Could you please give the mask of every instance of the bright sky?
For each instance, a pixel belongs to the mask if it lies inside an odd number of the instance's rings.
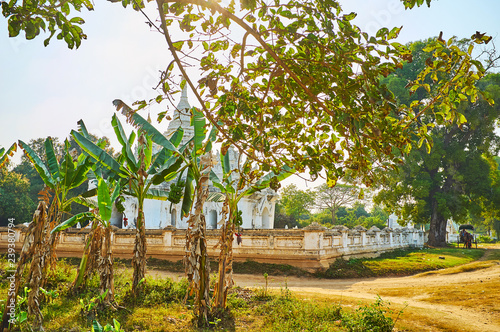
[[[156,96],[152,89],[157,83],[159,76],[158,70],[166,67],[171,58],[162,35],[150,30],[141,14],[130,9],[125,9],[118,3],[113,4],[105,1],[97,1],[93,12],[81,14],[87,22],[82,26],[88,37],[78,50],[69,50],[65,43],[53,38],[48,47],[43,47],[43,37],[28,41],[22,36],[9,39],[6,18],[0,17],[0,147],[7,147],[16,140],[21,139],[27,142],[31,139],[49,136],[64,138],[68,136],[71,129],[76,129],[76,122],[80,119],[84,120],[90,132],[99,135],[114,136],[110,123],[114,108],[111,102],[118,97],[128,103],[138,100]],[[423,7],[406,11],[399,0],[341,0],[345,12],[354,11],[358,13],[355,23],[367,32],[373,33],[381,27],[404,26],[398,41],[403,43],[435,36],[442,30],[446,39],[454,35],[460,37],[470,37],[476,30],[497,37],[500,32],[500,0],[433,0],[431,8]],[[152,10],[152,19],[157,18]],[[162,122],[162,127],[166,128],[167,124]],[[154,8],[153,2],[147,5]]]

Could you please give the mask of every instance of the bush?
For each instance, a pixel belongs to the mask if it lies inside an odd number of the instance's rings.
[[[481,243],[495,243],[496,241],[496,240],[491,238],[491,237],[484,235],[480,235],[478,238],[478,242]]]
[[[386,315],[387,313],[392,314],[391,312],[379,296],[374,304],[366,306],[362,306],[353,313],[344,313],[342,316],[342,325],[347,328],[351,332],[363,332],[367,331],[378,332],[392,332],[395,323],[391,317]]]

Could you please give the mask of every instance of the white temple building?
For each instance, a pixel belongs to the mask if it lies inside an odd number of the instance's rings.
[[[272,229],[274,225],[275,206],[278,195],[274,190],[268,188],[241,199],[237,206],[242,212],[243,222],[241,228],[246,229]],[[181,229],[187,228],[187,218],[181,218],[181,203],[175,204],[165,201],[146,199],[144,203],[145,223],[146,229],[162,229],[169,226]],[[181,145],[185,144],[194,134],[194,129],[190,124],[190,107],[187,96],[187,88],[184,88],[178,105],[164,135],[168,138],[180,127],[184,129],[184,134]],[[126,197],[124,205],[125,209],[123,215],[114,208],[111,221],[112,225],[121,228],[135,228],[138,203],[134,197]],[[208,229],[216,229],[221,227],[219,223],[221,215],[222,203],[216,202],[206,202],[203,207]],[[234,150],[229,149],[231,166],[235,168],[238,155]],[[214,166],[213,170],[221,179],[223,173],[220,163]],[[163,183],[158,187],[169,188],[170,183]],[[210,190],[219,191],[215,186],[210,186]],[[218,152],[216,158],[220,161],[220,156]]]

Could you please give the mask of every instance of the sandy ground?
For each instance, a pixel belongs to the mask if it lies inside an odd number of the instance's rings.
[[[494,332],[500,332],[500,318],[498,314],[489,312],[477,306],[443,305],[426,302],[421,297],[412,295],[411,287],[422,288],[430,286],[457,284],[467,284],[471,282],[481,282],[481,280],[500,280],[500,264],[496,264],[490,268],[469,272],[446,275],[439,274],[422,276],[420,275],[405,277],[375,278],[361,279],[324,279],[269,276],[268,281],[268,287],[278,288],[288,287],[292,292],[305,295],[320,294],[324,296],[331,296],[336,298],[343,297],[366,299],[374,301],[380,289],[387,289],[403,287],[410,287],[406,297],[390,297],[384,296],[383,300],[391,303],[406,304],[411,308],[431,310],[437,315],[460,321],[460,325],[464,327],[463,331]],[[233,277],[236,285],[242,287],[265,287],[265,280],[263,276],[238,274]],[[157,270],[148,272],[152,275],[167,276],[177,279],[181,278],[183,274]],[[500,302],[500,289],[490,290],[498,293]],[[487,251],[483,260],[487,259],[488,255]]]

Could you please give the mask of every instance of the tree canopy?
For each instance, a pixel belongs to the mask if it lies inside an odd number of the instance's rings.
[[[469,98],[465,96],[452,96],[464,121],[460,126],[443,126],[446,120],[439,115],[435,118],[424,117],[422,123],[415,124],[416,127],[427,126],[433,143],[432,149],[422,147],[412,150],[405,158],[400,170],[390,173],[387,181],[375,200],[385,204],[399,215],[416,223],[430,223],[429,245],[444,246],[446,238],[446,223],[449,218],[459,223],[467,223],[470,216],[480,216],[485,206],[484,202],[492,199],[493,182],[490,177],[490,159],[500,151],[500,139],[495,133],[496,124],[500,116],[500,109],[498,105],[500,98],[499,74],[488,74],[476,85],[496,102],[494,106],[482,98]],[[385,80],[397,95],[401,80],[410,80],[414,70],[405,66]],[[430,54],[426,52],[430,40],[409,45],[414,51],[414,58],[426,59]],[[403,92],[398,95],[400,102],[423,103],[424,95],[408,96]],[[442,75],[453,75],[453,73],[443,73]],[[431,89],[438,88],[431,85]]]
[[[136,110],[169,98],[187,83],[195,94],[204,116],[218,129],[220,141],[225,149],[232,145],[249,158],[259,162],[263,171],[273,170],[277,173],[284,164],[302,172],[309,172],[313,179],[325,173],[330,187],[348,171],[359,177],[368,185],[372,183],[376,166],[390,167],[401,162],[401,154],[411,151],[413,135],[423,143],[428,141],[428,126],[411,126],[425,114],[443,117],[447,122],[462,124],[465,118],[455,111],[456,105],[453,96],[467,96],[478,99],[474,84],[483,74],[482,65],[470,57],[474,44],[488,42],[490,37],[476,32],[466,52],[440,38],[427,46],[430,55],[424,70],[407,86],[412,92],[422,87],[426,92],[428,103],[396,104],[394,96],[380,80],[413,59],[406,46],[394,41],[401,28],[382,28],[373,37],[351,23],[356,13],[344,13],[336,0],[250,1],[231,1],[226,4],[201,0],[157,0],[156,5],[161,25],[147,17],[150,26],[163,34],[171,52],[172,62],[162,74],[160,86],[162,90],[156,99],[136,102]],[[85,8],[93,11],[94,5],[88,0],[54,1],[2,1],[2,14],[8,18],[10,36],[15,36],[24,31],[28,39],[36,38],[43,29],[51,35],[43,43],[48,44],[52,36],[65,41],[70,48],[79,47],[86,36],[81,27],[83,20],[73,14]],[[121,4],[138,10],[155,4],[129,0],[122,0]],[[431,4],[429,0],[401,0],[407,8]],[[199,67],[201,79],[196,83],[186,71],[187,66]],[[427,78],[437,79],[439,73],[452,71],[454,76],[436,80],[434,89],[430,89]],[[180,72],[184,78],[181,82],[175,79]]]
[[[296,220],[301,218],[301,216],[309,214],[312,207],[314,207],[315,199],[315,193],[311,190],[303,190],[299,189],[296,185],[290,184],[282,189],[280,196],[279,204],[283,213],[292,217]]]
[[[2,168],[0,171],[0,225],[7,226],[9,218],[14,218],[16,224],[30,222],[32,214],[36,207],[34,202],[29,195],[30,183],[28,179],[19,173]]]

